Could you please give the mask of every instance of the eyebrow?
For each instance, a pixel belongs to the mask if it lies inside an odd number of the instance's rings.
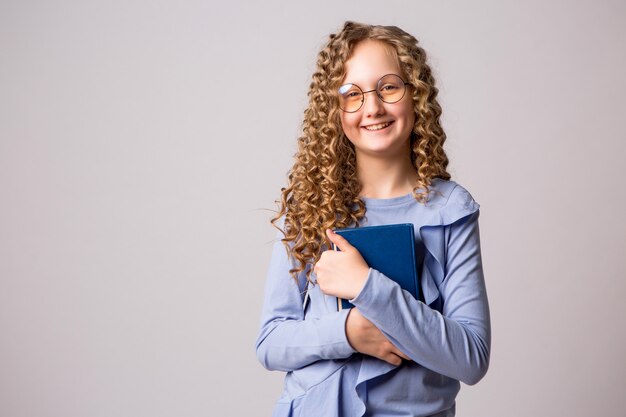
[[[389,72],[382,75],[375,80],[375,84],[376,84],[384,77],[388,75],[395,75],[399,77],[402,81],[407,82],[403,79],[406,78],[402,75],[395,72]],[[355,82],[349,82],[344,80],[340,85],[340,87],[344,86],[348,84],[360,86],[362,85]]]

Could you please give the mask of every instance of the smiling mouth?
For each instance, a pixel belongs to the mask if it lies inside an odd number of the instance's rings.
[[[363,126],[363,128],[369,131],[376,131],[381,130],[387,127],[393,123],[391,122],[384,122],[386,123],[381,123],[373,125],[365,126]]]

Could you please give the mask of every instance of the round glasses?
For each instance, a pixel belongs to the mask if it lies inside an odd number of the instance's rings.
[[[355,84],[348,83],[341,86],[338,91],[339,97],[339,107],[345,112],[352,113],[357,111],[362,107],[365,100],[365,94],[375,91],[377,96],[384,102],[390,104],[396,103],[402,99],[406,91],[406,86],[408,83],[404,82],[398,75],[392,74],[387,74],[379,79],[375,89],[364,92],[360,87]]]

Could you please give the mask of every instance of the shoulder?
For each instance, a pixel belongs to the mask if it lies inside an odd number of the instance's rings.
[[[466,188],[454,181],[437,178],[432,180],[429,192],[429,197],[426,206],[430,206],[431,209],[438,211],[441,224],[450,224],[462,218],[466,217],[479,211],[480,206],[475,200]]]
[[[429,201],[435,202],[444,206],[450,204],[460,204],[466,206],[468,206],[476,202],[468,190],[461,185],[454,181],[437,178],[432,180],[430,189],[431,191]]]

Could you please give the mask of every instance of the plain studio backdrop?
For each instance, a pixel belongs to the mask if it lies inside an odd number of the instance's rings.
[[[4,417],[269,416],[282,388],[283,373],[264,371],[253,353],[274,230],[268,222],[291,164],[317,52],[345,20],[396,25],[415,35],[427,52],[439,86],[452,178],[469,189],[481,206],[481,240],[492,315],[493,336],[490,372],[478,385],[461,387],[457,415],[489,417],[619,415],[626,407],[626,222],[625,218],[626,4],[622,1],[325,1],[308,2],[268,1],[1,1],[0,12],[0,415]]]

